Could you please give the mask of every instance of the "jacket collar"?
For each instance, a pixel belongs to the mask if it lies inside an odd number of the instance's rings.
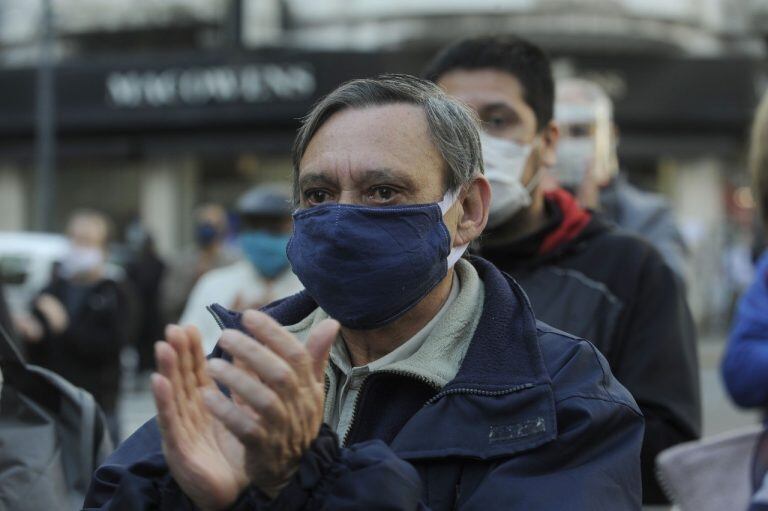
[[[485,285],[485,302],[483,312],[465,357],[455,378],[411,417],[392,442],[392,447],[404,458],[419,459],[452,455],[491,458],[529,449],[552,440],[557,434],[552,386],[539,348],[536,321],[527,297],[515,281],[482,258],[472,256],[471,261]],[[295,324],[312,312],[318,304],[304,291],[262,309],[284,325]],[[224,328],[240,328],[240,314],[231,312],[217,304],[210,307]],[[212,356],[222,356],[218,346]],[[480,422],[487,423],[478,428]]]

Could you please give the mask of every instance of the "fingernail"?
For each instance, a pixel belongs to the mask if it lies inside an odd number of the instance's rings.
[[[210,371],[216,373],[222,371],[227,363],[220,359],[212,359],[208,361],[207,366]]]

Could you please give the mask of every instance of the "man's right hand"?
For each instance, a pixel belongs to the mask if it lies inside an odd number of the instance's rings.
[[[199,332],[193,327],[169,326],[166,330],[166,342],[158,342],[155,347],[158,372],[152,376],[152,388],[158,411],[158,420],[163,441],[163,451],[172,476],[182,490],[202,511],[214,511],[229,508],[249,483],[244,466],[244,449],[240,441],[209,413],[202,399],[202,391],[209,388],[219,392],[215,384],[206,371]]]
[[[59,299],[48,293],[44,293],[35,301],[35,306],[38,310],[45,318],[52,333],[58,335],[64,332],[69,327],[69,316],[64,306]]]

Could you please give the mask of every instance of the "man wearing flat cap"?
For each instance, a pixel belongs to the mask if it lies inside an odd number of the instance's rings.
[[[286,248],[292,228],[291,214],[293,210],[290,189],[286,184],[270,183],[256,186],[240,197],[235,205],[240,222],[238,241],[242,256],[241,260],[228,266],[212,270],[202,276],[192,291],[180,321],[181,325],[195,325],[201,332],[205,353],[213,349],[221,333],[219,325],[207,307],[212,303],[219,303],[235,310],[257,308],[300,291],[303,287],[291,270],[286,254]]]

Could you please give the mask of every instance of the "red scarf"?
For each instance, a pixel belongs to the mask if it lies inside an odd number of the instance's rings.
[[[568,242],[577,237],[590,221],[592,217],[591,213],[580,206],[574,197],[564,189],[559,188],[545,193],[545,200],[554,202],[556,206],[561,210],[563,218],[559,226],[545,237],[539,248],[539,254],[545,254],[550,252],[559,246]]]

